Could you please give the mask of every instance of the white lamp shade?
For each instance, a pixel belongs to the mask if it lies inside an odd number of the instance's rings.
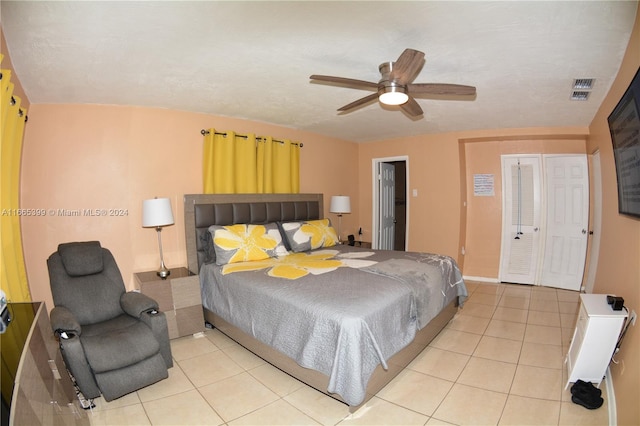
[[[336,213],[340,214],[345,213],[351,213],[350,200],[350,196],[332,196],[331,200],[330,209],[330,213]]]
[[[160,227],[174,224],[174,220],[171,207],[170,198],[153,198],[155,199],[143,200],[143,210],[142,227]]]

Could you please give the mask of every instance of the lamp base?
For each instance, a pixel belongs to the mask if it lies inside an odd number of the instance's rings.
[[[159,226],[155,229],[157,230],[159,249],[161,264],[160,268],[157,272],[157,274],[160,278],[165,279],[170,275],[170,270],[165,267],[162,248],[161,236],[161,232],[162,228]]]
[[[170,274],[170,270],[165,267],[164,262],[162,262],[161,265],[160,269],[157,271],[157,275],[162,279],[166,279]]]

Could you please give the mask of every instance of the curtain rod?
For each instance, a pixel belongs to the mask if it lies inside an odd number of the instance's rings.
[[[25,120],[25,124],[28,120],[28,116],[26,115],[25,114],[23,109],[19,107],[18,114],[21,119],[24,115]],[[15,100],[14,96],[11,96],[10,101],[10,105],[13,106],[17,103],[16,98]],[[0,80],[2,80],[4,76],[2,72],[0,72]]]
[[[210,131],[203,129],[202,129],[200,133],[204,136],[210,134]],[[227,132],[214,132],[215,135],[220,135],[227,136]],[[236,134],[236,137],[244,138],[244,139],[248,138],[248,135]],[[272,141],[283,144],[285,143],[284,141],[276,139],[272,139]],[[303,143],[292,142],[292,144],[298,146],[303,147]],[[256,139],[261,140],[265,140],[266,138],[258,136],[257,135]]]
[[[19,108],[18,111],[18,115],[21,119],[24,115],[25,120],[25,124],[28,120],[28,116],[25,115],[25,111],[21,108]],[[10,101],[10,105],[12,106],[16,105],[17,101],[16,100],[13,96],[11,96]],[[2,74],[0,72],[0,79],[2,78]]]

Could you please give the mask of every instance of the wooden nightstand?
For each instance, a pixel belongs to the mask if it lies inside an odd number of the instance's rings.
[[[191,274],[186,267],[171,269],[170,276],[163,280],[154,271],[134,273],[136,287],[144,294],[158,301],[160,311],[165,313],[168,325],[169,337],[171,339],[204,331],[204,319],[201,298],[199,276]]]
[[[372,245],[372,243],[371,242],[361,241],[355,241],[354,246],[357,247],[366,248],[371,249]],[[342,241],[341,244],[345,245],[349,245],[349,242],[347,241]]]

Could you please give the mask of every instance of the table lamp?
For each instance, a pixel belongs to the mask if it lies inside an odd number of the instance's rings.
[[[163,258],[163,254],[161,236],[162,227],[172,225],[174,224],[174,220],[171,207],[170,198],[153,198],[155,199],[143,200],[143,210],[142,227],[155,227],[157,231],[161,265],[159,270],[157,271],[157,275],[163,279],[166,279],[170,274],[170,270],[166,268]]]
[[[332,196],[330,206],[330,212],[338,215],[339,221],[338,237],[338,241],[341,242],[341,218],[344,213],[351,213],[350,200],[350,196],[344,196],[340,195],[338,196]]]

